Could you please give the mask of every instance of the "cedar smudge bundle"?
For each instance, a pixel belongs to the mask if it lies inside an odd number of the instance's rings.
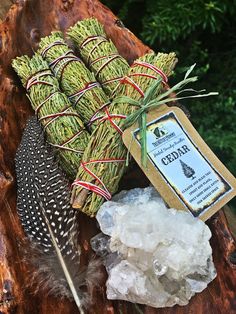
[[[77,211],[70,206],[70,192],[69,183],[62,172],[55,160],[52,148],[45,143],[43,131],[40,124],[34,116],[29,121],[24,132],[21,143],[18,149],[16,156],[17,192],[17,210],[25,232],[29,240],[29,248],[27,246],[24,258],[33,265],[35,266],[35,272],[30,274],[30,282],[37,285],[37,290],[41,288],[47,289],[51,295],[74,299],[81,313],[84,313],[83,307],[88,301],[88,295],[82,292],[80,289],[91,281],[95,284],[99,274],[97,268],[98,264],[94,261],[91,262],[86,270],[80,271],[80,247],[77,242],[78,236]]]
[[[119,83],[123,76],[127,74],[129,67],[128,63],[124,58],[120,56],[115,46],[112,41],[108,39],[103,27],[98,21],[98,19],[91,18],[80,21],[68,30],[68,35],[74,42],[77,47],[82,58],[89,69],[94,72],[97,79],[101,84],[103,88],[109,97],[113,95]]]
[[[39,51],[44,59],[47,61],[56,78],[57,78],[64,93],[67,95],[84,122],[84,124],[90,126],[92,131],[95,127],[97,122],[96,118],[99,113],[100,109],[104,107],[109,103],[108,99],[100,85],[96,80],[94,74],[87,69],[82,60],[75,56],[72,50],[68,46],[63,39],[63,36],[61,32],[54,32],[49,36],[41,39],[39,46],[40,47]]]
[[[36,54],[31,60],[28,56],[17,57],[13,62],[13,67],[20,77],[24,86],[28,93],[32,105],[39,119],[42,124],[47,135],[47,139],[50,144],[58,149],[57,151],[60,163],[65,172],[73,179],[75,178],[84,150],[87,145],[89,138],[89,134],[84,128],[84,126],[78,114],[72,106],[65,94],[61,93],[60,91],[58,82],[50,70],[46,61],[44,61],[40,55]]]
[[[105,199],[109,200],[113,194],[117,191],[119,182],[125,170],[125,162],[127,151],[122,141],[122,125],[126,117],[135,111],[138,108],[128,103],[118,104],[114,100],[106,111],[101,123],[92,134],[88,145],[84,153],[80,169],[77,176],[77,180],[73,183],[74,187],[72,197],[73,207],[78,208],[90,216],[94,216]],[[174,53],[167,54],[159,53],[158,55],[150,54],[144,56],[135,61],[129,71],[128,76],[123,79],[120,86],[119,95],[127,96],[135,100],[140,100],[144,95],[149,87],[158,79],[162,78],[162,82],[166,85],[167,77],[171,74],[176,62],[176,57]],[[156,91],[156,96],[163,88],[163,84],[160,84]]]

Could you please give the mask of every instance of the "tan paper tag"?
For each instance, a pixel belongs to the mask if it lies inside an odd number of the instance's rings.
[[[177,209],[188,210],[196,217],[206,220],[219,210],[236,195],[236,180],[234,177],[210,149],[200,136],[182,110],[176,107],[168,107],[164,105],[157,109],[150,112],[147,116],[147,149],[148,161],[146,169],[142,166],[141,161],[140,131],[137,123],[124,131],[123,140],[132,155],[151,182],[169,206]]]

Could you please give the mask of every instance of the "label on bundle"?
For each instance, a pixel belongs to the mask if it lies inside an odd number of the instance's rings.
[[[233,176],[213,153],[194,128],[182,110],[176,107],[161,106],[158,110],[151,111],[147,116],[147,152],[148,160],[146,169],[142,165],[141,158],[140,130],[137,124],[126,130],[123,135],[123,139],[130,152],[149,179],[170,207],[180,209],[189,210],[195,217],[199,217],[205,221],[225,205],[231,199],[236,195],[236,180]]]

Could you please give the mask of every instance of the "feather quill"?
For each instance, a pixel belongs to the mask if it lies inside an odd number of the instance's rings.
[[[25,232],[31,243],[32,254],[31,261],[37,269],[36,277],[42,284],[39,285],[48,288],[51,294],[74,299],[81,313],[84,313],[83,306],[87,303],[88,299],[87,295],[81,291],[81,287],[85,285],[86,280],[95,279],[99,279],[99,274],[97,271],[96,261],[91,262],[86,271],[79,271],[80,263],[80,248],[77,242],[78,232],[77,213],[70,205],[70,190],[68,181],[55,160],[52,148],[45,141],[43,131],[35,116],[29,120],[24,132],[21,143],[18,149],[16,156],[17,192],[17,209]],[[98,276],[94,278],[94,270]]]

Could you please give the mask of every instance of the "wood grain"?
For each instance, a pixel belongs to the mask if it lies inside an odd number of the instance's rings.
[[[147,52],[149,48],[141,43],[131,32],[121,26],[116,17],[104,6],[98,0],[31,0],[27,1],[20,0],[10,10],[5,20],[0,26],[0,165],[0,303],[0,313],[35,314],[71,314],[78,313],[76,306],[68,300],[60,300],[47,295],[47,291],[41,291],[34,296],[30,281],[33,270],[28,268],[21,255],[20,250],[24,236],[16,212],[16,193],[14,165],[14,158],[27,118],[33,114],[20,82],[11,67],[11,61],[14,57],[24,54],[32,55],[38,44],[39,39],[57,28],[64,31],[78,20],[90,16],[95,16],[103,23],[107,32],[119,49],[120,53],[130,62]],[[148,307],[140,306],[143,313],[189,314],[210,313],[236,313],[236,301],[235,297],[236,285],[236,269],[234,257],[231,253],[236,251],[235,244],[222,211],[208,222],[213,234],[212,243],[213,253],[218,275],[204,292],[194,297],[188,306],[157,310]],[[133,314],[139,312],[135,306],[126,302],[115,302],[107,301],[105,295],[105,285],[92,292],[94,302],[87,312],[93,314],[109,314],[116,313]],[[90,238],[98,232],[95,221],[80,213],[80,240],[83,250],[83,261],[85,265],[92,255],[89,245]],[[122,188],[128,188],[147,184],[141,171],[134,166],[132,171],[124,179],[121,184]]]
[[[0,7],[0,23],[4,18],[6,13],[12,4],[14,2],[11,0],[1,0]]]

